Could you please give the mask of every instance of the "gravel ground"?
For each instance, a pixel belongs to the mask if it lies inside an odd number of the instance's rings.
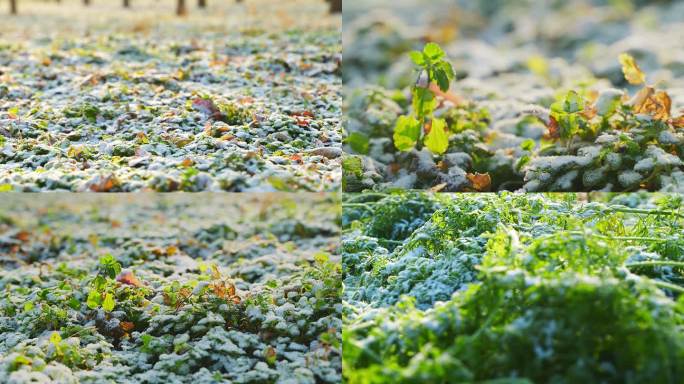
[[[37,200],[29,195],[8,194],[0,202],[0,383],[336,383],[341,380],[341,284],[339,246],[340,201],[331,194],[198,194],[187,195],[119,194],[98,195],[48,194]]]
[[[0,26],[0,190],[31,191],[65,190],[72,191],[273,191],[278,190],[333,191],[340,187],[341,127],[341,59],[340,16],[329,16],[326,2],[315,0],[284,2],[272,0],[253,0],[237,4],[233,2],[211,2],[205,12],[193,8],[186,18],[174,17],[173,2],[134,1],[132,10],[125,10],[116,4],[94,4],[86,8],[76,3],[20,2],[19,17],[3,16]]]

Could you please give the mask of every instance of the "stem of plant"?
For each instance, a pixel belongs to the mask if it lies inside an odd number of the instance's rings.
[[[654,284],[660,288],[670,290],[675,292],[679,294],[684,294],[684,288],[681,287],[673,284],[660,281],[656,280],[653,280]]]
[[[639,209],[635,208],[617,207],[609,207],[606,211],[618,212],[629,213],[641,214],[658,215],[664,215],[668,216],[670,215],[675,216],[679,218],[684,219],[684,214],[672,211],[658,210]]]
[[[590,233],[588,234],[583,232],[577,231],[570,231],[569,233],[576,235],[586,235],[604,239],[609,240],[639,241],[665,242],[673,239],[661,238],[649,237],[627,236],[610,236]]]

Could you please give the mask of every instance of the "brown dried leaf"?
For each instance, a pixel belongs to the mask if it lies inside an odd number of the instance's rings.
[[[94,192],[109,192],[120,185],[120,181],[116,177],[115,175],[111,174],[109,175],[100,177],[94,182],[90,186],[90,190]]]
[[[444,189],[447,185],[446,183],[443,183],[436,185],[430,188],[430,192],[438,192]]]
[[[584,109],[580,114],[588,120],[589,120],[596,116],[597,114],[597,110],[594,104],[587,104]]]
[[[670,120],[670,124],[675,128],[684,128],[684,115],[680,115],[679,117],[673,118]]]
[[[14,235],[14,238],[18,240],[23,242],[27,242],[28,241],[30,237],[30,233],[27,231],[20,231]]]
[[[557,120],[552,116],[550,116],[548,126],[547,124],[548,132],[546,136],[550,139],[556,139],[560,138],[560,129]]]
[[[131,285],[137,287],[142,287],[144,284],[135,276],[133,272],[128,270],[124,270],[116,277],[116,281],[122,283],[122,284]]]
[[[211,118],[217,120],[221,120],[222,116],[221,112],[212,100],[197,98],[192,101],[192,108],[204,114],[207,118]]]
[[[128,333],[128,332],[132,331],[135,327],[135,323],[131,322],[124,321],[120,323],[120,326],[123,331]]]
[[[478,173],[473,174],[469,173],[465,175],[472,184],[472,188],[479,192],[488,191],[491,187],[491,176],[487,173],[482,174]]]
[[[671,100],[668,94],[663,91],[656,92],[652,87],[644,87],[634,98],[631,103],[633,107],[633,111],[636,113],[643,113],[651,115],[654,119],[661,120],[667,120],[670,118]]]

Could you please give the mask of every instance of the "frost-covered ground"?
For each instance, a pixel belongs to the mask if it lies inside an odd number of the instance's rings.
[[[638,189],[684,191],[684,111],[684,1],[618,1],[489,1],[351,0],[345,2],[343,31],[346,133],[358,133],[344,150],[352,155],[344,163],[345,191],[394,187],[451,191],[478,190],[467,174],[488,174],[491,178],[490,190],[565,191],[609,190],[626,191]],[[407,52],[421,48],[426,41],[435,41],[441,45],[457,73],[450,90],[472,102],[471,106],[455,108],[447,102],[438,107],[435,115],[447,119],[450,131],[449,147],[445,154],[434,155],[424,150],[398,151],[393,144],[393,132],[398,116],[412,111],[409,89],[417,76]],[[646,75],[646,83],[669,95],[671,105],[662,104],[662,113],[656,117],[653,108],[638,111],[633,98],[642,87],[628,84],[622,74],[619,54],[630,53]],[[577,91],[586,106],[577,121],[560,122],[560,139],[549,118],[549,109],[555,101],[563,101],[569,90]],[[616,113],[612,100],[623,101]]]
[[[26,195],[8,195],[0,201],[0,383],[338,383],[341,379],[341,285],[339,247],[340,201],[332,195],[310,194],[280,194],[234,195],[201,193],[189,195],[45,195],[39,199]]]
[[[55,2],[19,1],[19,16],[11,17],[2,10],[0,29],[0,189],[22,191],[68,190],[73,191],[201,191],[290,190],[329,191],[339,189],[341,142],[341,60],[340,15],[328,15],[328,4],[321,0],[283,1],[270,0],[210,1],[206,11],[189,4],[189,16],[181,18],[174,16],[174,1],[133,0],[131,10],[122,9],[120,2],[96,1],[88,8],[75,1]]]
[[[449,194],[391,193],[346,194],[343,201],[342,248],[344,288],[343,373],[349,383],[582,383],[680,383],[684,378],[684,274],[684,196],[649,193],[621,194],[502,194]]]

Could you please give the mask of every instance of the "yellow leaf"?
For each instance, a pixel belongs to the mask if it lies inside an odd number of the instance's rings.
[[[684,128],[684,115],[682,115],[680,116],[672,119],[671,122],[672,126],[675,128]]]
[[[671,100],[668,94],[664,91],[660,91],[656,93],[652,87],[644,87],[635,97],[632,102],[633,110],[636,113],[641,113],[650,115],[655,119],[664,121],[670,119],[671,115]]]
[[[639,67],[636,62],[634,58],[628,54],[624,53],[619,56],[619,60],[622,66],[622,70],[626,80],[631,84],[636,85],[645,83],[645,75]]]

